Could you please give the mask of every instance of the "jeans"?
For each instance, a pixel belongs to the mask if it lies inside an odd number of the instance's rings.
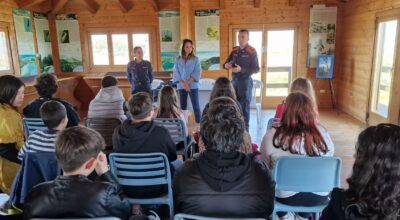
[[[195,115],[195,119],[196,123],[200,123],[201,119],[201,115],[199,101],[199,90],[197,89],[191,89],[190,92],[185,91],[187,90],[179,89],[178,92],[179,92],[181,109],[183,110],[187,110],[187,98],[189,93],[192,104],[193,110]]]
[[[233,78],[232,83],[236,93],[237,99],[241,106],[246,127],[247,130],[249,130],[250,110],[250,104],[252,97],[252,95],[253,81],[251,77],[250,78],[244,79]]]

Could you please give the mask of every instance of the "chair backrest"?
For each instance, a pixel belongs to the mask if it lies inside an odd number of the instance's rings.
[[[187,145],[186,141],[185,130],[186,129],[184,123],[181,119],[173,118],[155,118],[154,121],[156,124],[164,127],[168,130],[173,141],[176,144],[183,141],[185,143],[184,147],[185,146]]]
[[[171,185],[171,178],[170,167],[168,159],[165,154],[161,153],[128,154],[118,153],[111,153],[109,157],[111,171],[117,179],[120,184],[126,186],[141,186],[164,185],[169,185],[169,192],[172,192]]]
[[[121,122],[119,119],[111,118],[87,118],[85,121],[85,126],[89,128],[91,128],[99,132],[103,137],[106,143],[106,146],[112,146],[112,136],[115,129],[115,128],[121,124]]]
[[[63,218],[61,219],[64,220],[120,220],[120,218],[114,217],[99,217],[97,218]],[[60,220],[61,218],[33,218],[30,220]]]
[[[158,88],[159,86],[164,84],[164,81],[159,79],[153,79],[153,82],[151,84],[151,89],[154,90]]]
[[[274,177],[276,184],[276,190],[281,191],[308,192],[330,192],[335,187],[340,187],[341,159],[337,157],[317,157],[295,156],[285,156],[279,158],[276,162],[274,170]]]
[[[262,218],[222,218],[206,217],[194,215],[185,214],[179,213],[181,214],[177,214],[174,216],[174,220],[230,220],[234,219],[249,220],[266,220]]]
[[[26,139],[28,138],[30,134],[37,130],[44,130],[48,129],[41,118],[23,118],[23,120],[24,134]]]
[[[261,104],[262,106],[262,95],[263,85],[262,81],[253,79],[252,99],[250,104],[253,109],[256,105],[257,104]],[[257,103],[257,99],[258,97],[258,101]],[[260,95],[257,95],[258,94]]]
[[[216,80],[215,79],[207,78],[203,78],[199,80],[200,88],[199,90],[210,90],[210,92],[213,88]]]

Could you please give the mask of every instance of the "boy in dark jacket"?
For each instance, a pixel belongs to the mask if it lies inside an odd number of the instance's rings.
[[[56,158],[63,171],[63,176],[59,176],[55,180],[37,185],[29,194],[24,205],[24,219],[39,218],[85,218],[108,217],[112,216],[127,220],[131,214],[131,208],[128,201],[123,197],[122,192],[116,180],[109,170],[106,155],[100,151],[106,146],[104,140],[99,133],[91,129],[83,127],[73,127],[65,130],[57,137],[55,145]],[[95,170],[101,181],[91,181],[86,177]]]
[[[132,120],[126,119],[121,125],[115,129],[113,136],[113,147],[115,152],[120,153],[164,153],[171,163],[177,159],[176,147],[167,129],[161,126],[158,126],[151,120],[154,113],[152,99],[148,93],[144,92],[140,92],[131,96],[127,104],[128,110]],[[124,192],[129,196],[134,194],[136,198],[149,198],[158,196],[164,192],[164,187],[155,186],[157,187],[124,187]]]

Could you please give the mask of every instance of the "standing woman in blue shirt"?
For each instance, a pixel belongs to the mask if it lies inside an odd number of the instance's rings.
[[[181,56],[177,57],[174,67],[173,76],[173,81],[178,83],[177,86],[179,92],[180,98],[181,110],[187,110],[187,98],[189,93],[192,104],[195,116],[196,123],[200,123],[201,117],[199,102],[199,82],[201,75],[201,67],[199,59],[194,53],[193,42],[189,39],[184,39],[182,45],[181,52]]]

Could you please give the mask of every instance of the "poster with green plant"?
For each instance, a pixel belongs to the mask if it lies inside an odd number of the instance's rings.
[[[201,66],[203,70],[220,70],[220,50],[219,52],[220,44],[220,39],[219,16],[219,10],[195,10],[195,23],[196,45],[196,55],[200,58]]]
[[[160,30],[161,59],[162,71],[168,71],[173,70],[174,65],[176,57],[179,56],[179,50],[181,41],[180,36],[180,13],[177,11],[160,11],[159,14],[159,26]]]
[[[19,58],[21,76],[24,77],[37,75],[36,55],[34,45],[34,38],[32,30],[32,25],[31,12],[27,10],[19,9],[13,9],[13,16],[16,35]]]
[[[83,72],[82,55],[80,36],[79,25],[77,17],[75,14],[68,14],[64,15],[58,15],[56,18],[56,23],[57,37],[60,56],[61,72]]]
[[[52,51],[50,35],[49,26],[49,22],[46,14],[38,13],[33,13],[36,35],[38,49],[40,69],[41,74],[42,73],[54,73],[54,68],[53,64]]]

